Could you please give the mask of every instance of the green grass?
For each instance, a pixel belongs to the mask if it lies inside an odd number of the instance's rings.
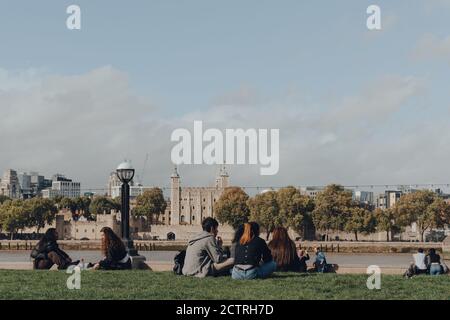
[[[174,275],[168,272],[132,271],[118,271],[114,272],[98,271],[83,271],[81,275],[81,290],[69,290],[66,286],[66,282],[69,275],[61,271],[18,271],[0,270],[0,299],[159,299],[173,299],[177,300],[204,299],[340,299],[450,299],[450,277],[446,276],[435,277],[421,276],[410,279],[406,279],[400,276],[386,275],[382,277],[381,290],[368,290],[366,286],[367,275],[336,275],[330,274],[312,275],[286,274],[278,273],[272,278],[264,280],[236,281],[229,278],[212,278],[200,279]]]

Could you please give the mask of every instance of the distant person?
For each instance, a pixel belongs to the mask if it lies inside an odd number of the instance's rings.
[[[219,224],[215,218],[207,217],[202,222],[202,227],[203,231],[195,236],[188,242],[188,246],[186,250],[186,255],[182,271],[183,275],[189,276],[193,276],[202,278],[208,276],[215,276],[223,274],[224,269],[231,267],[229,265],[219,265],[226,260],[222,247],[223,242],[221,238],[217,237]]]
[[[299,253],[299,263],[300,267],[299,268],[299,272],[304,273],[308,272],[307,271],[307,261],[311,258],[306,250],[300,250]]]
[[[93,269],[108,270],[127,270],[132,268],[131,259],[127,252],[124,244],[121,239],[117,236],[111,228],[107,227],[103,227],[100,232],[101,232],[102,249],[102,253],[104,257],[100,262],[94,265]]]
[[[300,261],[297,252],[295,243],[289,236],[286,228],[278,227],[273,230],[272,236],[272,240],[269,242],[268,246],[271,252],[273,258],[277,265],[277,271],[286,272],[300,272]]]
[[[433,248],[430,248],[428,254],[426,257],[426,263],[429,270],[429,274],[432,275],[440,275],[442,272],[441,262],[440,255],[435,252],[437,251]]]
[[[321,273],[323,273],[327,272],[327,261],[324,253],[317,247],[315,247],[314,250],[316,256],[313,264],[314,268],[314,271]]]
[[[34,258],[33,264],[33,268],[36,269],[49,270],[53,265],[57,264],[59,270],[63,270],[72,264],[77,265],[79,261],[77,261],[72,263],[72,259],[64,251],[60,249],[57,243],[58,234],[55,228],[49,228],[45,233],[41,240],[37,244],[31,253],[31,258]]]
[[[426,256],[424,253],[424,250],[421,248],[419,248],[417,253],[413,255],[414,261],[414,273],[418,275],[419,274],[425,274],[427,273]]]
[[[232,273],[232,278],[242,280],[260,278],[266,278],[272,274],[276,269],[276,263],[273,259],[271,252],[264,240],[259,237],[259,224],[252,222],[254,223],[245,223],[243,233],[239,241],[236,246],[235,259],[235,264]]]

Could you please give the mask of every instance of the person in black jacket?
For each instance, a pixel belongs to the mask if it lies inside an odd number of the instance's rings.
[[[246,223],[244,226],[244,230],[239,242],[237,243],[235,251],[235,265],[232,271],[232,278],[244,280],[246,279],[265,278],[271,275],[276,269],[276,262],[273,260],[271,252],[264,240],[259,237],[259,225],[256,223]]]
[[[305,250],[300,250],[299,255],[299,263],[300,265],[299,272],[304,273],[308,272],[307,271],[307,262],[310,258],[308,252]]]
[[[106,270],[122,270],[131,269],[131,259],[127,252],[124,244],[120,238],[115,234],[111,228],[107,227],[103,227],[101,230],[102,242],[102,252],[105,258],[93,266],[95,270],[99,269]]]
[[[278,227],[273,230],[272,239],[268,245],[274,260],[277,264],[277,270],[283,272],[300,272],[300,261],[297,252],[295,243],[291,240],[289,236],[286,228]]]
[[[72,263],[72,259],[64,251],[60,249],[57,243],[58,234],[55,228],[49,228],[46,232],[41,240],[37,243],[36,247],[32,251],[30,257],[34,259],[33,266],[34,269],[49,270],[55,263],[61,271],[68,268],[67,267],[72,264],[78,264],[78,261]]]

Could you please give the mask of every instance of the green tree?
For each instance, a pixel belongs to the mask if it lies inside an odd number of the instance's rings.
[[[324,230],[327,236],[330,230],[337,231],[343,231],[347,221],[351,213],[351,208],[354,207],[351,192],[345,190],[342,186],[333,184],[328,186],[321,192],[317,196],[315,202],[315,207],[312,214],[312,219],[317,229]]]
[[[378,208],[374,211],[374,215],[376,222],[376,230],[386,232],[386,241],[389,242],[392,238],[394,231],[399,229],[399,227],[396,222],[394,211],[391,209],[382,209]]]
[[[59,201],[58,208],[60,209],[64,209],[69,210],[72,214],[72,216],[75,216],[77,212],[78,207],[76,201],[70,198],[66,197],[65,197],[60,200]]]
[[[277,193],[277,199],[281,217],[283,222],[282,226],[293,229],[300,234],[304,235],[306,226],[312,223],[311,215],[314,208],[314,202],[312,198],[302,194],[297,188],[290,186],[280,189]]]
[[[82,197],[78,197],[74,200],[76,204],[77,212],[78,216],[83,216],[88,219],[92,219],[90,212],[91,197],[84,196]]]
[[[356,242],[358,240],[358,234],[360,233],[369,234],[375,231],[376,224],[376,220],[373,213],[366,209],[356,206],[350,209],[350,215],[347,220],[345,226],[345,231],[352,233],[354,233]]]
[[[10,198],[4,195],[0,195],[0,204],[2,204],[6,201],[11,200]]]
[[[277,192],[273,191],[268,191],[262,194],[258,194],[254,197],[248,200],[248,205],[250,212],[250,219],[258,223],[267,233],[267,240],[274,228],[283,224],[282,218],[280,214],[280,210],[277,197]]]
[[[237,187],[227,187],[224,191],[219,200],[215,203],[214,207],[214,211],[220,223],[226,223],[230,225],[235,229],[240,225],[247,222],[249,218],[250,214],[250,210],[247,203],[249,197],[241,188]]]
[[[108,198],[103,196],[101,196],[94,198],[91,202],[89,207],[89,211],[93,219],[94,217],[98,215],[105,214],[110,214],[112,210],[116,210],[116,203],[112,200]]]
[[[47,224],[51,224],[55,219],[58,210],[53,201],[48,199],[36,198],[24,201],[24,208],[29,218],[27,222],[27,226],[37,228],[37,233]]]
[[[10,200],[4,202],[0,207],[0,224],[3,230],[10,233],[10,239],[13,240],[16,233],[21,229],[27,226],[29,217],[26,211],[22,200]]]
[[[136,206],[132,209],[132,215],[146,217],[148,223],[152,223],[159,220],[159,216],[165,212],[167,205],[166,201],[165,201],[162,189],[158,188],[153,188],[146,191],[141,195],[136,198]]]
[[[442,226],[445,222],[445,217],[447,213],[446,205],[444,204],[442,199],[434,192],[427,190],[423,190],[407,194],[401,197],[394,207],[394,211],[403,225],[409,225],[415,222],[422,242],[424,241],[424,235],[426,231],[436,227]]]

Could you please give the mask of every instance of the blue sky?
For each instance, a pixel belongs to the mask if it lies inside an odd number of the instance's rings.
[[[0,72],[0,90],[4,95],[13,89],[10,84],[40,83],[50,77],[61,77],[70,81],[70,76],[87,77],[94,71],[109,66],[106,74],[115,76],[119,73],[129,95],[145,100],[150,108],[143,108],[139,121],[143,119],[159,127],[171,122],[190,126],[186,119],[201,115],[219,127],[229,116],[224,106],[233,108],[231,113],[240,114],[243,106],[255,109],[241,114],[250,118],[248,124],[279,127],[285,138],[282,166],[279,177],[265,178],[244,174],[243,180],[264,184],[288,184],[298,180],[313,184],[333,182],[358,183],[397,182],[436,180],[450,181],[450,173],[442,175],[450,158],[440,150],[448,141],[444,131],[450,108],[449,83],[450,53],[450,0],[423,1],[417,0],[376,1],[354,0],[345,1],[331,0],[314,1],[282,0],[211,1],[201,0],[179,1],[63,1],[59,0],[23,1],[0,0]],[[20,163],[23,167],[51,171],[61,161],[73,159],[70,149],[87,154],[83,146],[72,146],[68,150],[62,143],[55,145],[59,157],[28,164],[14,152],[19,146],[7,145],[8,152],[0,160],[0,169]],[[77,3],[82,9],[82,31],[70,31],[65,27],[66,6]],[[382,12],[382,31],[368,31],[366,27],[366,8],[371,4],[380,5]],[[301,138],[321,140],[320,135],[335,137],[342,144],[327,147],[325,151],[315,149],[315,145],[302,145]],[[101,185],[105,179],[104,171],[93,177],[64,164],[61,169],[79,177],[89,185]],[[124,140],[123,149],[140,163],[146,152],[166,152],[164,145],[140,151]],[[417,177],[414,169],[424,165],[424,158],[412,153],[425,149],[438,164],[431,173],[423,167]],[[298,131],[294,123],[284,123],[282,118],[271,119],[274,113],[298,116],[298,125],[310,129],[307,133]],[[351,113],[331,124],[322,121],[335,108]],[[316,155],[297,165],[291,158],[290,151]],[[362,149],[362,157],[355,163],[345,161],[346,152]],[[384,166],[377,169],[378,157],[386,158],[406,166]],[[162,157],[153,165],[161,167],[161,173],[170,169],[167,158]],[[386,116],[372,122],[366,120],[377,114],[377,99]],[[164,183],[168,174],[156,175],[147,182]],[[368,98],[373,109],[354,112]],[[329,171],[308,167],[320,160]],[[252,116],[256,111],[265,114],[257,122]],[[351,124],[362,128],[356,132],[345,129]],[[395,139],[386,149],[382,142],[388,139]],[[77,103],[66,110],[78,113]],[[21,132],[2,132],[7,138]],[[112,160],[101,163],[101,167],[113,165]],[[189,179],[194,180],[199,174],[194,170]],[[204,183],[212,169],[197,184]],[[15,97],[11,103],[12,107],[21,98]],[[330,153],[342,159],[330,160]],[[67,121],[67,115],[61,114],[61,121]],[[405,96],[392,96],[403,91]],[[94,153],[87,158],[97,159]],[[385,150],[381,156],[376,150]],[[427,143],[431,138],[436,144]]]

